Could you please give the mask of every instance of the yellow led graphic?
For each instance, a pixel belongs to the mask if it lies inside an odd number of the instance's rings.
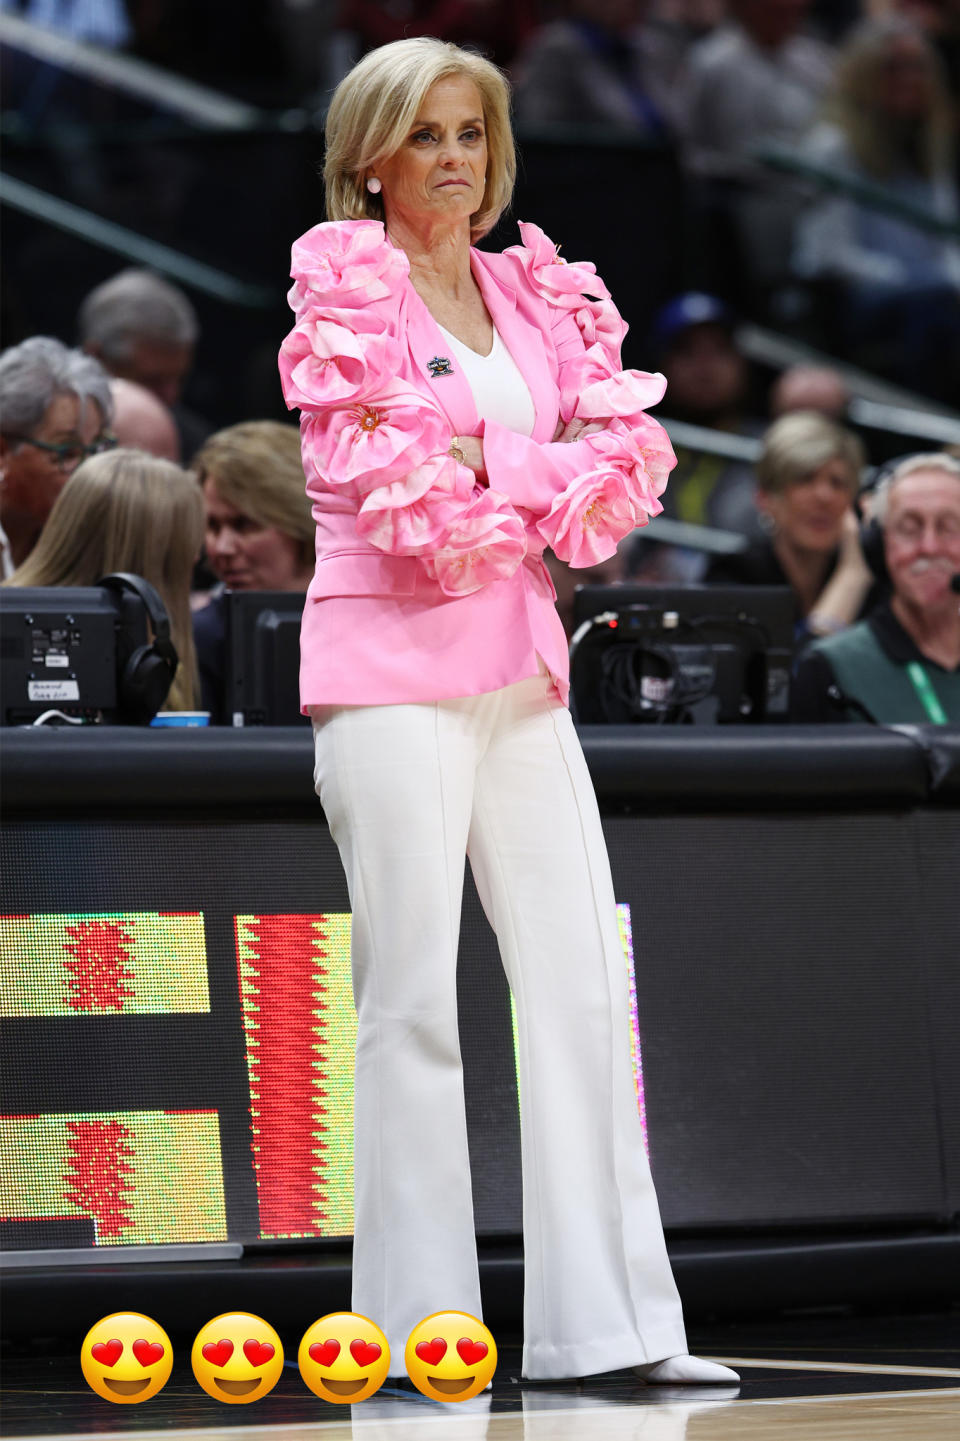
[[[210,1011],[203,915],[150,912],[0,917],[0,1016],[11,1018],[53,1016],[185,1013]]]
[[[211,1111],[120,1111],[0,1118],[0,1215],[16,1220],[86,1216],[93,1222],[97,1245],[150,1244],[228,1239],[217,1112]]]

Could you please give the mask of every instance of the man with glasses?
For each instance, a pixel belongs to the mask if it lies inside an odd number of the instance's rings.
[[[0,354],[0,568],[5,579],[28,557],[64,484],[83,459],[116,443],[107,430],[114,412],[107,374],[97,360],[50,337],[34,337]]]
[[[952,589],[960,572],[960,461],[945,453],[931,453],[905,458],[877,488],[871,507],[871,518],[882,528],[885,558],[892,593],[862,622],[814,644],[799,664],[792,694],[792,716],[797,721],[873,720],[879,723],[957,724],[960,720],[960,596]]]

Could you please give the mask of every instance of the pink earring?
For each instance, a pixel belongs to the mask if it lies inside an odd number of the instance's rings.
[[[366,185],[367,190],[372,194],[377,194],[381,192],[382,188],[382,184],[379,178],[375,177],[367,178]]]

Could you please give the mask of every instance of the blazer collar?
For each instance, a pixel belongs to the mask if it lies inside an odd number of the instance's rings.
[[[492,320],[530,389],[535,411],[534,440],[542,441],[551,439],[557,416],[557,391],[548,366],[543,334],[519,314],[514,291],[493,274],[483,252],[471,249],[471,267]],[[450,355],[446,338],[410,281],[406,285],[401,323],[405,323],[409,351],[415,372],[447,416],[455,434],[475,434],[480,426],[471,388],[458,363]],[[445,373],[444,361],[451,367]]]

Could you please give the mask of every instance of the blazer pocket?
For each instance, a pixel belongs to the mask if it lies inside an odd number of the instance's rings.
[[[308,589],[308,599],[319,599],[337,596],[412,596],[416,591],[418,560],[413,556],[398,556],[372,551],[344,552],[330,553],[318,559],[314,577]]]

